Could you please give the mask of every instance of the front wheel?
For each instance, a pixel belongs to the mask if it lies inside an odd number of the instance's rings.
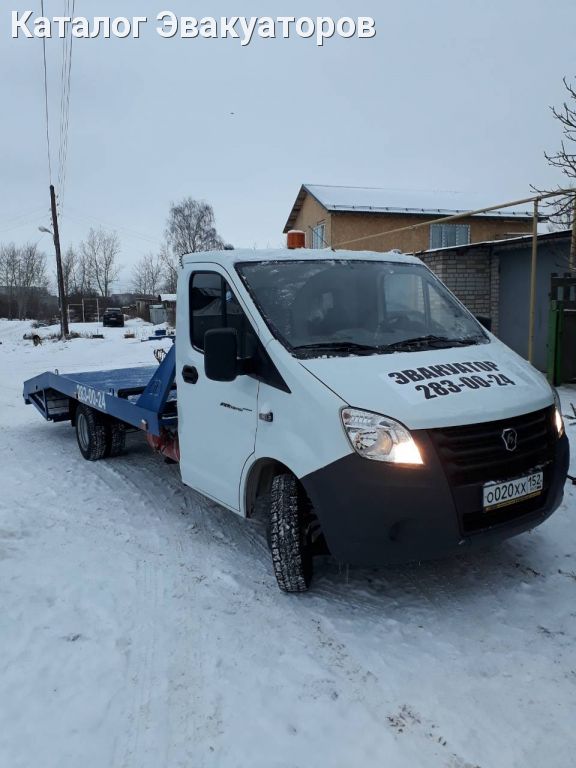
[[[275,575],[279,588],[284,592],[297,593],[306,591],[311,583],[313,571],[313,563],[312,546],[309,540],[310,505],[296,478],[291,474],[283,474],[275,477],[272,483],[271,498],[269,541]]]

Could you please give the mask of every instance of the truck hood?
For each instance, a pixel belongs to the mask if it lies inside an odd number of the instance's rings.
[[[553,402],[553,394],[544,376],[510,349],[493,337],[489,344],[411,352],[311,359],[299,361],[305,368],[351,406],[394,417],[412,430],[486,422],[516,416],[550,406]]]

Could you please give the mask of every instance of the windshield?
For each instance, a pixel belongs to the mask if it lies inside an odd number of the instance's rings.
[[[354,260],[287,261],[249,262],[237,265],[238,272],[274,335],[295,354],[302,356],[317,356],[331,354],[369,354],[399,351],[414,351],[428,347],[457,346],[487,342],[488,338],[477,321],[459,304],[448,290],[423,265]]]

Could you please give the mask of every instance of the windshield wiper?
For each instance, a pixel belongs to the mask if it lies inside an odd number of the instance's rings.
[[[406,339],[391,343],[381,348],[385,352],[396,351],[429,345],[430,346],[446,347],[475,345],[481,343],[481,337],[474,337],[452,338],[430,334]]]
[[[317,352],[329,354],[329,353],[346,354],[369,354],[381,351],[381,347],[373,345],[363,344],[350,341],[327,341],[323,342],[312,342],[308,344],[304,344],[293,347],[293,351],[301,353],[313,353]]]

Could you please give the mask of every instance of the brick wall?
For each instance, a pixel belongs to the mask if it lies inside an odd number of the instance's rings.
[[[440,252],[418,255],[426,264],[447,286],[474,315],[492,318],[492,331],[497,335],[498,329],[499,282],[499,268],[498,257],[491,254],[489,250],[480,250],[465,254],[454,252]]]
[[[490,257],[490,316],[492,319],[492,332],[497,336],[499,332],[499,311],[500,289],[500,273],[499,264],[500,258],[498,254],[492,253]]]

